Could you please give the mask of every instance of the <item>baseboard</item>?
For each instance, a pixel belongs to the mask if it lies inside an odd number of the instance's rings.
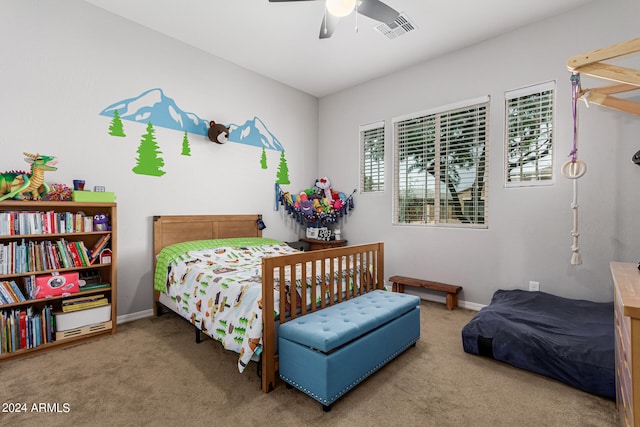
[[[479,304],[471,302],[463,301],[459,301],[459,306],[463,308],[472,310],[476,311],[480,311],[483,308],[487,306],[485,305]]]
[[[432,295],[423,293],[417,294],[419,293],[411,293],[414,295],[418,296],[422,299],[428,301],[446,304],[446,297],[442,297],[437,295]],[[458,306],[462,308],[478,311],[485,307],[485,305],[475,303],[462,300],[458,300]],[[405,288],[405,293],[410,293],[412,292],[407,292],[407,288]]]
[[[134,313],[127,314],[118,316],[117,319],[117,324],[120,324],[137,320],[145,318],[152,317],[153,315],[153,309],[148,309],[150,310],[146,310]]]

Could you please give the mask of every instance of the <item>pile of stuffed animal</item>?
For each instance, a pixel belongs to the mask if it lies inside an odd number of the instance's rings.
[[[307,223],[328,224],[336,223],[340,217],[347,214],[354,206],[353,197],[355,190],[348,197],[342,192],[334,191],[331,187],[330,180],[326,177],[316,179],[314,186],[303,191],[298,194],[292,194],[288,192],[280,192],[279,198],[280,204],[284,206],[288,213],[294,217],[301,224]]]

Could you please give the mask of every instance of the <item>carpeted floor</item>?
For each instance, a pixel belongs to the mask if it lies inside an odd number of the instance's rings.
[[[117,334],[100,340],[1,364],[0,424],[16,426],[48,425],[53,426],[254,426],[259,425],[298,426],[308,425],[319,426],[538,426],[615,426],[619,424],[614,402],[588,394],[553,380],[514,368],[502,363],[465,353],[462,349],[460,330],[476,313],[465,309],[447,311],[442,304],[423,301],[421,308],[421,338],[416,347],[411,348],[335,403],[330,413],[323,412],[320,404],[298,391],[279,386],[269,394],[262,394],[254,363],[242,375],[236,368],[237,354],[224,351],[217,342],[206,340],[200,344],[195,344],[193,328],[185,321],[172,314],[119,325]],[[27,411],[16,413],[14,403]]]

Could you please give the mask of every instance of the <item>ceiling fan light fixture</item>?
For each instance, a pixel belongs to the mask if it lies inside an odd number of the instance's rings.
[[[326,8],[328,12],[332,15],[336,17],[343,17],[349,15],[355,8],[357,0],[326,0]]]

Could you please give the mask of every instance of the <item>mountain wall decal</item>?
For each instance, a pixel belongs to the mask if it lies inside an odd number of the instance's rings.
[[[155,128],[159,127],[206,136],[208,135],[209,121],[201,118],[193,113],[186,112],[179,108],[174,100],[166,96],[161,88],[154,88],[146,91],[137,96],[116,102],[103,109],[99,114],[111,118],[115,117],[144,124],[152,123]],[[282,144],[268,129],[262,120],[255,116],[254,118],[246,121],[243,125],[230,124],[228,141],[278,151],[284,151]],[[125,136],[121,129],[121,134],[116,136]]]
[[[113,117],[117,109],[120,118],[145,124],[151,123],[156,127],[161,127],[206,136],[208,131],[208,120],[202,119],[195,114],[184,111],[178,107],[174,100],[166,96],[160,88],[155,88],[146,91],[136,97],[130,98],[111,104],[100,112],[102,116]]]
[[[279,151],[284,151],[284,148],[277,138],[271,133],[263,122],[256,115],[252,120],[247,120],[244,124],[240,125],[232,124],[229,125],[230,133],[229,131],[228,141]]]

